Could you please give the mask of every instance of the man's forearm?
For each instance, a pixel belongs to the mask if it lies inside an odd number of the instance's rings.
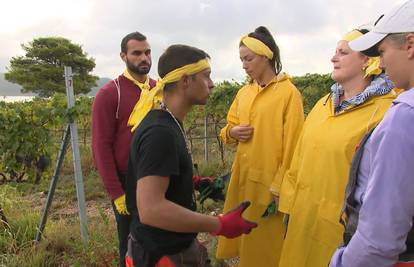
[[[176,204],[166,199],[164,199],[145,207],[139,208],[139,214],[141,222],[148,225],[170,231],[186,233],[209,232],[216,232],[220,227],[220,223],[217,217],[197,213]]]

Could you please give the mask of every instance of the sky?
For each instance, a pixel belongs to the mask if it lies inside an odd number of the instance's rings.
[[[95,59],[96,65],[93,73],[101,77],[113,78],[122,72],[125,66],[119,56],[121,39],[130,32],[138,31],[146,35],[151,46],[153,66],[149,75],[158,79],[157,68],[158,58],[169,45],[179,43],[195,46],[206,51],[211,56],[212,76],[214,81],[231,80],[242,81],[245,75],[239,59],[238,48],[240,37],[252,31],[259,26],[266,26],[272,33],[280,49],[283,67],[283,71],[295,76],[310,73],[331,73],[331,58],[335,50],[336,43],[343,34],[359,26],[372,23],[382,14],[405,0],[311,0],[305,1],[289,0],[153,0],[149,1],[133,0],[14,0],[0,0],[3,12],[0,18],[0,73],[6,72],[11,57],[24,54],[21,46],[39,37],[56,36],[64,37],[80,45],[87,54]]]

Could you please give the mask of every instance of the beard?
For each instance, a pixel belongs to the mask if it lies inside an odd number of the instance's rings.
[[[149,73],[151,66],[151,62],[145,61],[141,62],[137,65],[135,65],[132,63],[127,59],[126,58],[126,63],[128,70],[138,75],[145,75]]]

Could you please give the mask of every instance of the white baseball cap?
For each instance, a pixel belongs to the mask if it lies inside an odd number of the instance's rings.
[[[368,56],[379,56],[377,49],[378,44],[389,34],[396,33],[414,32],[414,0],[410,0],[393,9],[388,13],[380,17],[371,31],[356,39],[350,42],[349,43],[350,48],[355,51],[359,51]]]

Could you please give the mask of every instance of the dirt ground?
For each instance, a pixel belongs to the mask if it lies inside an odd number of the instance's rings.
[[[57,195],[52,203],[48,217],[49,220],[59,220],[63,219],[69,221],[78,218],[78,206],[77,201],[69,201],[61,198]],[[96,199],[86,201],[86,211],[88,219],[93,218],[102,217],[102,212],[115,224],[115,219],[113,214],[112,207],[108,199],[98,198]],[[207,247],[213,266],[218,267],[235,267],[238,263],[238,258],[235,258],[227,260],[217,260],[214,255],[217,241],[215,237],[208,233],[200,233],[197,237],[201,244]],[[42,192],[25,197],[32,203],[32,208],[36,210],[42,211],[47,199],[47,193]],[[220,211],[222,203],[216,203],[208,199],[201,208],[201,212],[212,215],[217,215]]]

